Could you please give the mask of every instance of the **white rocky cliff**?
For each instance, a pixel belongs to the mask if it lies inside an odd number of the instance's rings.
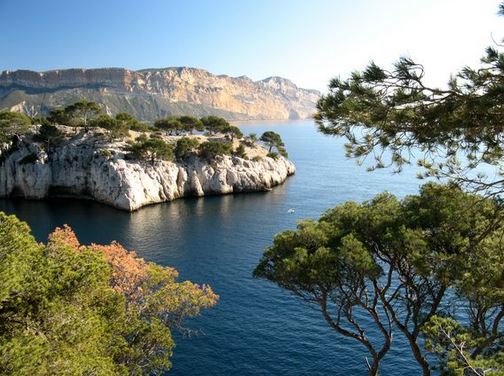
[[[146,205],[168,201],[187,196],[198,196],[268,190],[274,186],[283,183],[288,176],[294,174],[295,170],[293,163],[283,157],[273,158],[266,157],[264,149],[255,146],[262,152],[264,156],[250,160],[233,156],[219,156],[210,161],[194,156],[183,162],[157,161],[153,163],[128,159],[125,150],[126,142],[110,142],[91,131],[87,132],[82,130],[62,145],[47,152],[43,143],[38,143],[28,139],[22,140],[15,146],[5,147],[1,154],[0,177],[0,197],[22,197],[30,199],[41,199],[52,197],[69,196],[92,199],[125,210],[132,211]]]

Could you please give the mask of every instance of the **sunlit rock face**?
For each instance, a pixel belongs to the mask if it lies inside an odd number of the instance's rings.
[[[92,199],[124,210],[133,211],[143,206],[172,200],[182,197],[226,194],[242,192],[265,191],[284,182],[288,176],[295,173],[295,165],[283,156],[276,159],[267,157],[264,148],[256,147],[255,154],[264,156],[256,160],[248,160],[233,156],[220,156],[210,161],[194,156],[183,162],[157,161],[153,163],[127,159],[125,142],[108,142],[94,132],[82,130],[64,144],[55,148],[48,153],[43,145],[26,138],[15,146],[5,146],[0,152],[1,161],[0,172],[0,197],[23,197],[29,199],[42,199],[50,197],[75,197]]]
[[[224,75],[214,75],[205,70],[185,67],[156,69],[136,71],[119,68],[85,69],[72,69],[37,72],[24,70],[12,71],[5,71],[0,74],[0,109],[4,108],[33,114],[46,112],[51,108],[63,106],[84,98],[101,103],[109,114],[128,112],[140,119],[150,121],[169,115],[191,114],[196,116],[217,115],[233,120],[269,119],[276,120],[310,118],[314,112],[316,102],[320,95],[318,91],[299,88],[289,80],[279,77],[272,77],[259,81],[254,81],[245,76],[231,77]]]

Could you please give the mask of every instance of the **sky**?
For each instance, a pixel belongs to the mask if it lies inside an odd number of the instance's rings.
[[[499,0],[140,0],[0,0],[0,70],[30,69],[39,71],[68,68],[120,67],[135,69],[187,66],[202,68],[214,73],[235,76],[245,75],[255,80],[273,76],[289,78],[299,86],[325,91],[331,77],[345,78],[350,72],[363,68],[371,59],[387,68],[401,56],[408,56],[425,66],[429,83],[436,85],[445,85],[450,75],[466,65],[476,66],[485,48],[504,37],[504,18],[496,15]]]

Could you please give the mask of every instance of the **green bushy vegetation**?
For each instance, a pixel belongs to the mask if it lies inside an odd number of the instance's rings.
[[[36,141],[41,142],[45,145],[47,150],[54,146],[58,145],[64,138],[62,133],[56,126],[44,123],[41,126],[37,134],[35,134],[34,139]]]
[[[109,149],[100,149],[99,153],[102,157],[107,158],[113,157],[112,156],[113,154],[112,153]]]
[[[67,227],[56,229],[45,244],[36,242],[27,225],[14,217],[0,213],[0,375],[161,375],[172,366],[170,360],[174,348],[173,331],[183,329],[184,319],[198,315],[202,309],[216,305],[217,297],[208,286],[200,286],[187,281],[177,282],[177,270],[147,262],[115,243],[104,246],[97,245],[85,246],[80,244],[72,230]]]
[[[7,142],[11,141],[15,137],[20,137],[30,132],[30,127],[32,123],[30,118],[23,114],[17,112],[1,111],[0,114],[0,142]]]
[[[183,124],[175,117],[169,117],[167,118],[159,119],[155,121],[154,126],[156,129],[160,129],[165,131],[169,133],[171,135],[178,135],[183,129]]]
[[[224,119],[220,117],[214,116],[206,116],[202,118],[201,118],[204,128],[210,135],[213,135],[217,133],[221,133],[224,130],[229,128],[230,124]]]
[[[84,128],[88,130],[95,128],[103,129],[103,137],[110,141],[119,140],[127,140],[129,144],[129,157],[133,159],[146,160],[153,163],[157,160],[164,160],[171,161],[175,158],[182,160],[193,154],[206,159],[212,159],[219,155],[229,155],[234,154],[243,158],[247,158],[245,147],[254,147],[258,139],[256,135],[252,134],[245,137],[239,128],[232,125],[224,119],[216,116],[206,116],[199,119],[192,116],[172,116],[160,119],[154,122],[154,126],[150,127],[126,113],[120,113],[115,116],[111,116],[103,112],[99,104],[90,101],[82,100],[62,108],[52,109],[47,117],[39,116],[33,119],[37,124],[41,124],[33,139],[44,144],[46,151],[50,151],[72,135],[62,132],[58,125],[69,125],[75,128]],[[0,112],[0,136],[5,143],[17,136],[21,137],[31,131],[32,120],[24,114],[11,112]],[[279,134],[272,132],[265,132],[260,139],[269,149],[269,156],[276,158],[278,154],[287,156],[284,144]],[[187,136],[196,132],[206,132],[209,136],[222,135],[224,139],[210,140],[201,144],[195,139]],[[165,135],[183,137],[176,139],[174,146],[162,140]],[[129,131],[134,131],[144,133],[132,141],[135,136]],[[235,151],[233,143],[236,139],[241,140]],[[95,131],[94,135],[101,136],[100,132]]]
[[[232,144],[229,142],[207,141],[200,144],[198,148],[201,157],[209,160],[213,159],[217,156],[226,155],[231,155],[233,150]]]
[[[426,351],[419,340],[424,333],[428,333],[429,343],[435,343],[440,354],[452,346],[437,328],[447,324],[452,325],[452,320],[440,319],[448,312],[458,315],[465,313],[463,307],[474,309],[480,316],[467,315],[467,324],[457,323],[464,327],[470,338],[464,350],[474,366],[481,366],[501,361],[501,354],[493,351],[497,338],[504,334],[499,325],[501,318],[496,312],[502,312],[504,255],[499,239],[504,235],[502,224],[495,224],[495,213],[500,210],[500,204],[492,199],[483,199],[478,195],[466,193],[454,185],[438,185],[431,183],[423,186],[420,193],[400,200],[386,192],[362,204],[346,202],[328,211],[317,221],[302,221],[296,229],[283,232],[276,236],[254,272],[255,276],[271,280],[307,302],[318,306],[327,324],[338,333],[361,343],[369,352],[371,358],[369,374],[378,374],[380,363],[391,348],[395,331],[404,335],[410,345],[414,360],[429,374],[431,368]],[[368,316],[367,327],[359,323],[363,315]],[[487,328],[496,327],[495,333]]]
[[[174,152],[177,159],[182,160],[190,156],[197,149],[199,145],[199,141],[198,140],[187,137],[183,137],[177,140]]]
[[[319,99],[315,118],[322,133],[347,138],[346,155],[361,162],[366,158],[375,159],[371,169],[391,167],[399,173],[406,164],[417,163],[423,170],[418,176],[443,179],[444,185],[429,183],[422,187],[419,194],[399,199],[387,192],[363,203],[346,202],[328,211],[317,221],[302,221],[296,229],[278,234],[255,270],[255,276],[270,280],[307,302],[317,306],[329,327],[337,333],[360,343],[369,352],[368,373],[372,376],[380,375],[380,365],[394,345],[397,333],[406,339],[410,349],[410,360],[417,363],[423,376],[434,374],[449,375],[492,376],[504,375],[504,248],[501,240],[504,234],[504,209],[502,198],[504,192],[503,153],[504,54],[498,45],[487,49],[478,68],[467,67],[451,78],[447,88],[430,87],[425,81],[424,67],[408,58],[401,58],[390,70],[371,63],[363,71],[356,71],[347,79],[336,78],[331,80],[328,93]],[[260,138],[271,149],[284,147],[275,134],[267,132]],[[487,176],[475,170],[484,163],[495,167],[496,175]],[[499,6],[499,14],[504,16],[504,1]],[[367,316],[366,325],[361,324],[362,315]]]
[[[195,131],[202,131],[204,130],[204,126],[201,120],[193,116],[184,115],[186,116],[182,116],[178,117],[178,121],[180,122],[182,126],[182,130],[191,134]]]
[[[275,156],[279,154],[285,157],[289,157],[286,151],[284,142],[282,141],[281,137],[278,133],[271,131],[266,131],[261,135],[260,139],[268,148],[268,154]],[[277,153],[273,153],[273,149],[276,149]]]
[[[241,158],[246,159],[248,159],[248,157],[244,146],[242,145],[244,144],[240,144],[235,151],[235,155],[236,155]]]
[[[169,144],[159,138],[153,137],[149,137],[142,135],[135,140],[135,141],[131,143],[129,149],[131,158],[149,161],[153,165],[157,160],[172,161],[174,157],[174,148],[172,144]]]
[[[60,124],[62,124],[77,127],[87,127],[92,120],[99,116],[102,112],[100,105],[94,102],[85,100],[81,100],[76,102],[65,107],[63,110],[57,109],[53,112],[50,113],[49,118],[53,118],[57,121],[65,121]]]

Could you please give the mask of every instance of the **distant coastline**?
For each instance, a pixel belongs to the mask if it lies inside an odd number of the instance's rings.
[[[210,115],[220,116],[230,121],[257,120],[293,120],[310,118],[315,110],[316,103],[321,94],[320,91],[300,88],[288,79],[274,76],[258,81],[254,81],[246,76],[232,77],[225,75],[215,75],[205,70],[187,67],[155,68],[134,71],[122,68],[66,69],[38,72],[27,70],[6,71],[0,72],[0,109],[18,111],[31,116],[46,114],[49,109],[66,105],[81,99],[86,99],[101,104],[111,116],[126,111],[142,121],[153,121],[158,118],[173,115],[191,115],[199,117]]]

